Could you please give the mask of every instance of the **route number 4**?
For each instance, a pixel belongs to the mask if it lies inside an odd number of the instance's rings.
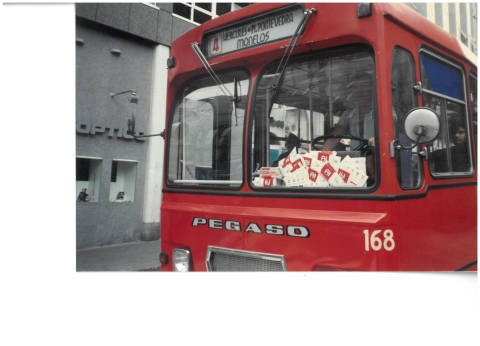
[[[215,37],[213,45],[213,50],[214,52],[218,52],[220,49],[218,42],[218,37]]]
[[[363,232],[365,236],[365,251],[370,251],[370,248],[375,251],[379,251],[383,248],[388,251],[392,251],[395,247],[395,242],[393,238],[393,231],[386,229],[383,233],[383,243],[381,238],[376,236],[383,231],[380,230],[374,230],[369,236],[369,230],[364,230]]]

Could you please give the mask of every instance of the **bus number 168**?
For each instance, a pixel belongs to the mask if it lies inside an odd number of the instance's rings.
[[[388,229],[383,232],[383,243],[381,238],[376,236],[383,231],[379,230],[375,230],[369,236],[369,230],[364,230],[363,232],[365,236],[365,251],[370,251],[370,248],[375,251],[379,251],[383,248],[388,251],[392,251],[395,247],[395,242],[393,238],[393,232]]]

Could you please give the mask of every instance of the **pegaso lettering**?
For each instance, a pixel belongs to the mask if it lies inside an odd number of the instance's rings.
[[[267,224],[263,227],[256,223],[252,222],[248,223],[244,228],[239,221],[215,219],[193,218],[192,225],[194,227],[206,227],[212,229],[232,231],[248,233],[275,235],[283,236],[284,235],[301,238],[307,238],[310,236],[310,232],[307,227],[303,226],[282,225],[274,224]]]

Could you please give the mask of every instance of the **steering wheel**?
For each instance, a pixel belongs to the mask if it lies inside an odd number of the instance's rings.
[[[319,136],[313,139],[312,138],[311,144],[312,148],[315,148],[315,145],[320,141],[325,139],[336,138],[341,139],[343,138],[355,140],[360,142],[359,146],[353,149],[350,150],[353,151],[359,151],[363,154],[365,154],[369,148],[368,147],[368,139],[361,138],[346,134],[339,135],[335,134],[330,134],[332,135],[325,135]]]

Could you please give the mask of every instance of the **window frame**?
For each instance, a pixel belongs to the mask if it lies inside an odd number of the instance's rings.
[[[220,16],[217,12],[217,3],[215,2],[210,3],[212,6],[212,10],[210,11],[204,9],[196,5],[195,1],[191,3],[182,2],[180,3],[190,8],[190,15],[188,19],[178,14],[174,13],[172,8],[172,16],[186,21],[197,26],[203,24],[194,21],[194,11],[196,10],[210,16],[210,20],[216,18]],[[230,3],[230,11],[226,13],[232,12],[238,9],[243,8],[254,3],[248,3],[243,6],[239,6],[246,3]],[[156,2],[143,2],[142,4],[158,9],[160,9]],[[205,2],[200,2],[203,3]]]
[[[410,187],[406,187],[402,180],[402,170],[401,163],[403,150],[398,152],[396,156],[396,164],[397,182],[401,189],[406,191],[411,190],[416,190],[420,189],[424,181],[424,167],[422,163],[422,159],[420,156],[418,146],[410,151],[412,154],[412,162],[413,160],[413,155],[417,156],[418,179],[415,185],[415,175],[412,176],[412,184]],[[413,107],[406,112],[403,116],[405,116],[410,111],[418,107],[419,102],[417,94],[413,88],[416,84],[417,75],[415,58],[413,53],[408,49],[397,44],[392,51],[392,55],[390,71],[390,81],[393,89],[393,72],[395,53],[396,51],[401,50],[410,57],[411,67],[413,69],[411,94]],[[394,119],[394,131],[396,141],[400,139],[400,134],[403,134],[403,129],[398,129],[398,125],[395,121],[399,121],[398,119]],[[392,95],[392,110],[396,111],[394,101],[393,92]],[[408,146],[414,145],[406,138],[403,139],[410,143]],[[403,118],[401,122],[403,125]],[[398,118],[398,114],[395,115]]]
[[[478,153],[477,155],[478,148],[477,150],[478,136],[477,132],[478,130],[478,80],[477,75],[474,71],[470,70],[468,77],[469,89],[468,98],[469,96],[469,108],[471,108],[472,122],[473,126],[472,131],[472,138],[474,141],[474,147],[472,148],[474,151],[474,162],[472,162],[474,173],[476,170],[477,159]],[[475,106],[473,102],[470,98],[472,94],[472,84],[476,85],[475,86],[475,91],[477,106],[477,111],[474,111],[474,106]],[[472,79],[474,79],[474,83],[472,83]]]
[[[171,129],[174,123],[177,107],[183,98],[182,91],[194,81],[205,79],[209,79],[212,80],[213,84],[208,86],[218,88],[217,84],[215,84],[211,76],[207,73],[195,76],[189,79],[180,86],[176,91],[176,93],[169,116],[168,125],[169,126],[168,133],[166,140],[166,164],[164,168],[165,176],[165,181],[168,187],[173,188],[187,189],[216,190],[240,190],[244,186],[246,178],[244,172],[246,164],[244,158],[245,153],[244,146],[245,132],[247,128],[247,112],[250,101],[250,94],[253,87],[251,72],[247,69],[243,67],[237,67],[233,68],[229,68],[224,70],[216,71],[217,76],[221,79],[222,75],[234,72],[245,74],[249,87],[245,95],[245,107],[243,121],[243,128],[241,136],[241,152],[240,156],[242,167],[242,176],[239,185],[228,186],[228,180],[223,183],[214,183],[210,184],[206,183],[193,184],[176,182],[169,178],[171,159],[171,137],[172,133]]]
[[[279,194],[284,194],[292,192],[296,195],[300,192],[305,196],[312,194],[316,194],[324,196],[336,196],[348,194],[371,194],[379,188],[381,183],[380,160],[379,150],[374,150],[375,171],[376,181],[372,186],[368,186],[361,188],[335,187],[321,188],[299,187],[261,187],[253,185],[253,176],[255,169],[253,161],[249,159],[247,163],[247,178],[250,188],[255,192]],[[374,48],[368,45],[355,43],[330,49],[313,51],[313,52],[291,56],[289,64],[295,60],[299,62],[312,60],[316,57],[319,59],[329,59],[335,57],[341,58],[342,54],[365,52],[370,55],[373,63],[373,97],[374,129],[373,127],[375,141],[378,141],[379,135],[378,93],[377,64]],[[256,78],[256,82],[252,90],[251,107],[249,125],[248,123],[247,154],[248,158],[253,158],[254,144],[253,140],[254,132],[254,116],[252,113],[256,103],[258,87],[264,75],[271,69],[277,66],[281,59],[277,59],[268,63],[258,74]]]
[[[112,182],[112,177],[110,174],[109,189],[109,202],[129,202],[134,203],[135,201],[135,195],[137,188],[138,165],[138,161],[136,160],[124,159],[117,159],[115,158],[111,160],[111,171],[113,168],[113,163],[117,161],[117,167],[116,171],[115,182]],[[135,177],[133,183],[133,198],[128,200],[118,200],[115,194],[118,196],[119,189],[115,189],[115,191],[113,194],[114,198],[112,201],[112,194],[113,190],[112,187],[112,183],[116,184],[118,181],[118,163],[121,162],[131,163],[135,164]],[[122,188],[124,191],[121,192],[125,193],[125,182],[123,182]]]
[[[96,199],[87,201],[85,202],[97,203],[99,202],[100,196],[101,179],[103,167],[103,163],[104,159],[100,157],[87,156],[83,156],[79,155],[80,156],[76,156],[76,160],[79,159],[83,159],[94,160],[99,161],[99,177],[98,182],[95,182],[93,188],[93,192],[91,193],[95,193],[95,188],[99,189],[98,190],[97,194],[90,194],[88,193],[88,189],[90,184],[90,180],[86,181],[88,182],[87,191],[88,196],[93,197]],[[79,191],[76,187],[76,198],[78,198],[80,192],[82,188],[81,187]],[[82,180],[76,180],[76,185],[77,187],[79,181],[84,181]],[[76,164],[76,171],[77,169],[78,168]]]
[[[424,94],[441,100],[446,105],[449,101],[458,104],[463,108],[464,116],[465,129],[467,136],[467,155],[470,165],[470,170],[463,172],[456,172],[452,171],[446,172],[433,172],[429,161],[433,158],[432,144],[426,145],[427,151],[427,164],[430,175],[434,180],[438,180],[473,177],[475,170],[472,164],[474,164],[472,152],[472,130],[470,124],[471,117],[468,99],[470,96],[468,87],[467,75],[465,70],[463,64],[436,51],[426,46],[420,46],[418,53],[418,64],[420,79],[422,82],[422,63],[421,58],[422,54],[427,56],[427,57],[458,71],[461,75],[461,84],[463,96],[462,100],[427,89],[422,85],[420,95],[422,106],[426,108]],[[445,136],[445,131],[449,132],[448,127],[444,130],[445,124],[449,122],[444,115],[439,114],[434,110],[438,115],[440,119],[441,136]],[[450,154],[446,154],[449,159],[449,166],[451,163]],[[450,145],[445,148],[451,148]],[[448,138],[451,139],[447,133]]]

